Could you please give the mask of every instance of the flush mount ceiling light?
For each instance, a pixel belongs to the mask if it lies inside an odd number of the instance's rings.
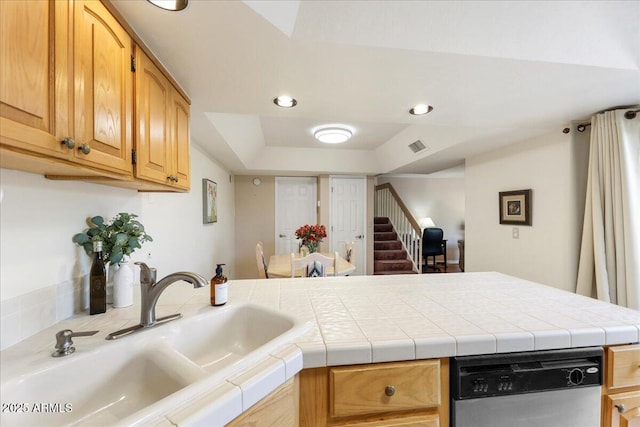
[[[291,108],[296,106],[297,104],[297,100],[289,96],[285,95],[281,95],[273,99],[274,104],[275,104],[280,107],[285,108]]]
[[[433,110],[433,107],[429,105],[423,104],[419,104],[412,107],[409,111],[409,113],[413,115],[423,115],[429,113]]]
[[[314,137],[321,142],[329,144],[336,144],[343,143],[350,139],[353,135],[353,131],[345,126],[331,125],[327,125],[315,129],[313,132]]]
[[[166,10],[173,11],[178,11],[182,10],[186,8],[188,4],[188,0],[147,0],[156,6]]]

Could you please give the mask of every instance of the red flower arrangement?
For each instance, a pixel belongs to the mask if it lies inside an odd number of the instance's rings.
[[[296,237],[301,240],[301,245],[304,245],[308,247],[310,253],[316,252],[318,245],[323,239],[327,237],[326,230],[325,226],[317,224],[313,225],[307,225],[300,226],[295,232]]]

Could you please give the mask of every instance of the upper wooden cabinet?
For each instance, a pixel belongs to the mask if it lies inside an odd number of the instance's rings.
[[[132,140],[133,80],[131,67],[133,42],[125,30],[99,1],[76,1],[74,3],[74,82],[75,86],[74,101],[74,123],[77,160],[99,168],[105,168],[130,175],[132,171]]]
[[[100,175],[105,172],[112,177],[132,177],[131,159],[132,79],[130,68],[132,39],[99,1],[48,1],[30,2],[9,0],[0,2],[2,49],[0,55],[1,79],[1,141],[3,146],[21,154],[29,153],[51,157],[87,167],[75,169],[54,163],[45,163],[42,172],[56,174]],[[29,168],[33,163],[29,158],[8,156],[9,160],[18,163],[9,165],[3,161],[2,167]]]
[[[168,185],[175,188],[188,190],[190,186],[189,139],[189,118],[190,108],[188,103],[174,88],[158,68],[141,49],[136,49],[136,139],[135,143],[136,149],[135,174],[137,178]]]
[[[176,87],[171,77],[137,47],[138,73],[133,74],[134,45],[144,45],[109,2],[97,0],[44,0],[40,1],[0,0],[0,167],[43,174],[52,179],[81,179],[134,189],[154,191],[188,191],[190,187],[189,132],[189,102]],[[138,163],[134,168],[133,149],[138,155]],[[134,102],[137,107],[134,118]]]
[[[0,4],[0,128],[2,145],[39,154],[67,159],[72,151],[62,143],[65,138],[72,138],[71,113],[72,88],[68,27],[70,14],[68,2],[51,0],[34,2],[3,0]]]

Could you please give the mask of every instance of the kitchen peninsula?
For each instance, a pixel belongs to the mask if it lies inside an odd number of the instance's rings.
[[[205,378],[174,393],[185,398],[156,402],[154,412],[147,412],[141,425],[183,425],[210,420],[209,425],[224,425],[285,383],[317,368],[424,360],[443,361],[439,371],[446,372],[447,360],[450,356],[500,353],[636,343],[639,339],[640,312],[620,307],[499,273],[489,272],[439,275],[334,277],[318,279],[233,280],[229,290],[229,304],[222,308],[208,307],[208,289],[192,289],[189,285],[169,287],[158,303],[159,315],[182,312],[186,318],[173,323],[185,322],[201,313],[227,309],[231,306],[247,303],[283,312],[306,323],[304,331],[249,367],[238,364],[238,371],[221,378]],[[94,316],[80,315],[62,322],[2,352],[2,387],[18,372],[27,372],[43,360],[49,361],[56,331],[62,329],[83,330],[100,329],[99,335],[77,339],[78,353],[97,351],[113,344],[103,339],[108,332],[137,323],[139,307],[135,305],[126,309],[111,309],[104,315]],[[146,331],[134,337],[122,338],[132,346],[144,346]],[[133,414],[121,422],[130,425],[137,415]],[[446,396],[442,396],[442,415],[446,412]],[[304,384],[299,397],[304,401]],[[170,326],[160,326],[153,331],[159,331]],[[197,388],[197,398],[189,392]],[[8,397],[2,392],[3,405]],[[9,419],[3,412],[3,422]],[[74,354],[66,359],[73,361]]]

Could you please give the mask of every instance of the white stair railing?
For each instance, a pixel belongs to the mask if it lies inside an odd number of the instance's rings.
[[[422,236],[420,227],[391,184],[387,183],[376,186],[375,190],[375,217],[386,217],[390,220],[412,263],[414,271],[421,273],[422,259],[420,240]]]

